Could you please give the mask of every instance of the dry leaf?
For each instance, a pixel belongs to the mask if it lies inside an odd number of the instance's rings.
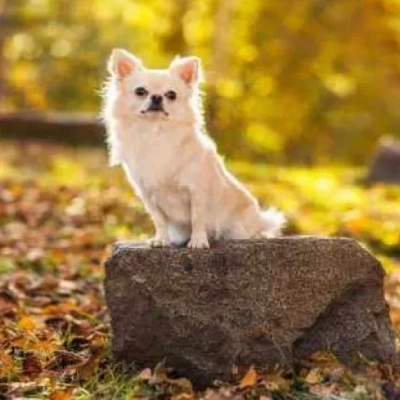
[[[180,378],[176,379],[170,379],[169,382],[170,383],[180,387],[182,389],[188,391],[186,392],[191,392],[193,389],[192,383],[186,378]]]
[[[152,376],[152,372],[150,368],[146,368],[142,370],[135,378],[136,379],[144,381],[148,381],[150,380]]]
[[[149,383],[153,385],[163,383],[161,382],[166,382],[169,380],[167,374],[167,369],[163,360],[162,362],[158,363],[154,369],[154,373],[149,381]]]
[[[242,389],[253,386],[257,383],[258,377],[257,373],[254,367],[255,366],[251,366],[244,377],[242,379],[239,385],[239,388]]]
[[[13,370],[14,364],[13,358],[8,354],[4,352],[0,353],[0,377],[3,377],[10,373]]]
[[[61,390],[57,390],[53,392],[52,392],[49,400],[70,400],[71,398],[69,392]]]
[[[306,382],[311,385],[314,385],[322,382],[324,378],[322,371],[318,368],[312,368],[308,373],[305,379]]]
[[[264,377],[263,378],[262,383],[268,390],[273,391],[285,390],[284,391],[290,390],[291,382],[282,376],[283,372],[282,370],[279,370],[268,374]]]
[[[13,297],[12,295],[6,292],[0,292],[0,315],[12,314],[16,314],[15,313],[17,309],[17,302]]]
[[[180,393],[171,397],[171,400],[194,400],[194,397],[192,393]]]
[[[334,355],[332,353],[323,351],[318,351],[320,352],[315,352],[311,357],[311,359],[312,363],[321,367],[332,368],[333,368],[339,365],[338,361]]]
[[[37,325],[36,321],[32,318],[28,316],[22,316],[18,323],[18,327],[21,329],[29,331],[32,331],[36,329]]]
[[[22,362],[22,366],[23,374],[31,378],[34,378],[38,376],[42,371],[43,370],[42,365],[39,359],[36,355],[31,353],[32,354],[29,354],[24,358]]]
[[[96,353],[91,355],[87,361],[80,365],[76,367],[76,370],[78,374],[80,379],[87,379],[91,378],[97,369],[101,354],[100,353]]]

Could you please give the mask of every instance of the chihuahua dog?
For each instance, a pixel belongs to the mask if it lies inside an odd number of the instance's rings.
[[[146,69],[139,58],[122,49],[114,49],[108,64],[110,76],[105,95],[104,118],[107,127],[110,165],[121,164],[130,182],[143,202],[155,225],[155,235],[150,244],[155,247],[186,244],[192,248],[208,248],[211,240],[263,238],[278,235],[285,222],[284,215],[273,209],[261,211],[258,203],[248,190],[227,170],[217,152],[215,144],[205,132],[203,125],[202,107],[199,89],[202,73],[200,61],[197,57],[176,58],[166,70]]]

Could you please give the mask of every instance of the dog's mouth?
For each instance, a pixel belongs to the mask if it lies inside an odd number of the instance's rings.
[[[169,114],[163,107],[161,104],[155,104],[151,103],[147,109],[143,110],[141,110],[141,114],[147,114],[152,113],[150,114],[157,113],[162,113],[166,116],[170,115]]]

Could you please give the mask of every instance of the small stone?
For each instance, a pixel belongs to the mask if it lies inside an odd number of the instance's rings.
[[[368,174],[365,180],[367,184],[383,183],[400,185],[400,141],[392,138],[382,138],[380,141],[375,151],[370,164]]]

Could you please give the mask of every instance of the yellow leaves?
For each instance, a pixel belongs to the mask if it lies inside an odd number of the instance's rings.
[[[13,359],[8,353],[1,351],[0,354],[0,377],[5,377],[10,373],[12,372],[14,367],[14,363]]]
[[[43,307],[41,311],[43,315],[67,315],[72,311],[76,309],[76,303],[73,298],[68,298],[58,304],[52,305],[53,304]]]
[[[264,73],[259,75],[261,76],[257,76],[257,81],[255,85],[254,86],[254,91],[259,94],[259,95],[264,97],[268,95],[272,94],[275,88],[275,82],[274,78],[270,75]]]
[[[230,80],[226,78],[223,79],[221,79],[217,87],[218,93],[222,96],[229,99],[233,99],[237,98],[241,95],[242,91],[242,88],[241,83],[235,80]]]
[[[56,390],[50,394],[50,399],[48,400],[70,400],[71,398],[71,397],[68,391],[60,390]]]
[[[60,343],[55,338],[50,337],[45,340],[34,340],[29,343],[29,349],[39,352],[42,354],[49,354],[55,351],[60,347]]]
[[[291,380],[286,379],[283,375],[284,375],[284,371],[280,369],[273,370],[261,372],[257,372],[254,366],[251,366],[238,385],[238,389],[242,390],[246,389],[250,389],[256,386],[265,388],[268,392],[285,392],[289,390],[291,385]]]
[[[324,83],[328,90],[329,90],[336,95],[340,97],[344,98],[354,93],[356,89],[356,83],[351,76],[337,73],[331,74],[327,76]]]
[[[283,143],[281,135],[276,131],[266,124],[253,122],[248,125],[246,132],[246,136],[248,140],[249,145],[255,148],[258,152],[269,151],[274,152],[279,151],[282,147]]]
[[[37,321],[31,317],[29,316],[24,316],[19,320],[18,325],[18,327],[23,330],[30,331],[30,332],[35,330],[37,327]]]
[[[257,383],[258,377],[257,373],[254,367],[255,366],[251,366],[245,375],[240,382],[239,387],[241,389],[242,389],[254,386]]]
[[[48,333],[41,339],[40,339],[31,333],[25,333],[11,340],[12,346],[17,347],[27,352],[32,351],[38,352],[44,355],[49,354],[57,350],[60,346],[60,344],[57,340],[57,338],[54,334]]]
[[[366,227],[368,223],[368,219],[364,214],[359,211],[352,211],[354,212],[347,213],[345,217],[346,224],[346,228],[352,233],[356,235],[363,231]]]
[[[258,54],[258,50],[256,46],[249,44],[245,44],[241,46],[240,46],[238,50],[237,56],[245,62],[251,62],[255,60],[257,58]]]

